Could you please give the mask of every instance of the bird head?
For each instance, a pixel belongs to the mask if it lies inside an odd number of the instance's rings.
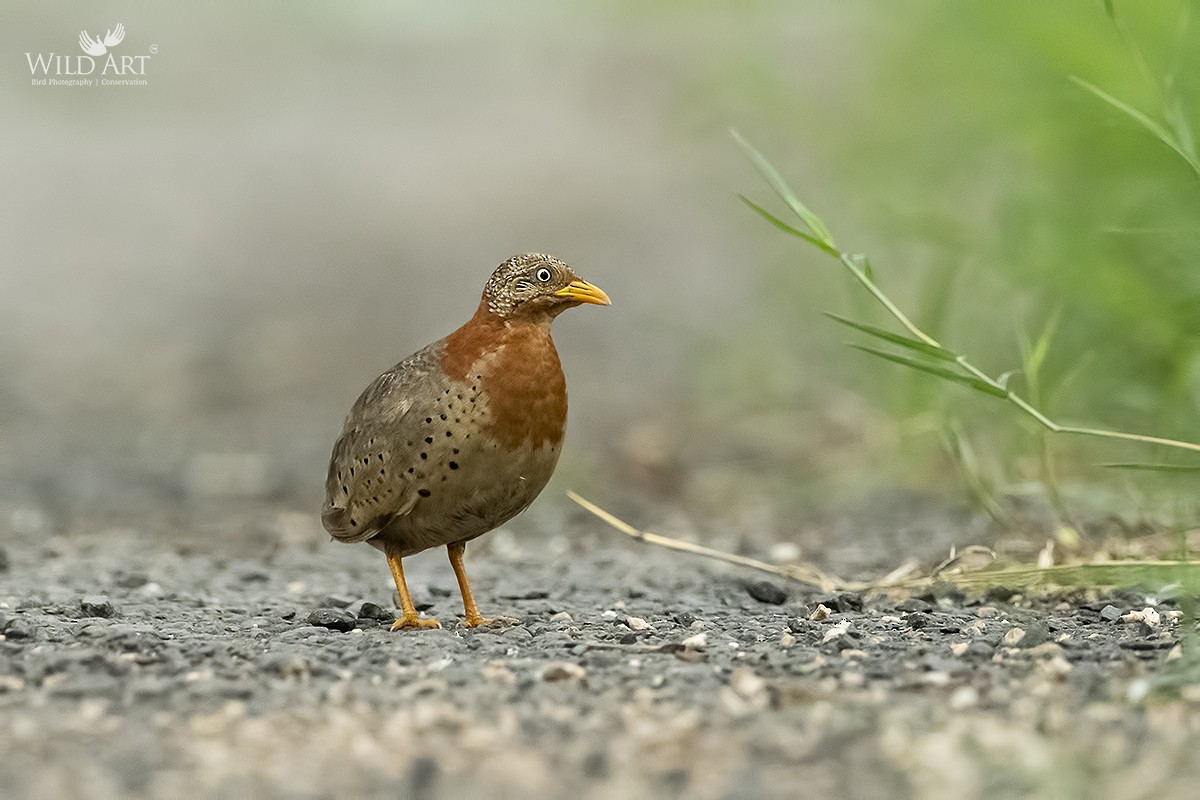
[[[565,309],[584,304],[611,305],[611,301],[604,291],[578,277],[570,267],[559,259],[543,254],[531,253],[511,257],[500,265],[493,273],[484,288],[483,299],[491,313],[505,320],[550,321]]]

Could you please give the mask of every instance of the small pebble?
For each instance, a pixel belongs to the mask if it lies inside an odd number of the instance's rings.
[[[849,629],[850,625],[850,621],[846,619],[826,630],[822,639],[822,643],[827,643],[845,635]]]
[[[85,596],[81,601],[81,610],[85,616],[94,617],[110,618],[114,615],[115,611],[114,607],[108,597],[101,595]]]
[[[828,618],[832,612],[830,608],[824,605],[819,603],[809,617],[809,620],[814,621],[822,621]]]
[[[965,650],[965,656],[972,659],[980,660],[984,660],[992,658],[995,651],[994,647],[986,642],[979,640],[975,640],[970,643]]]
[[[707,646],[707,632],[701,632],[683,640],[681,643],[684,648],[688,650],[703,651]]]
[[[625,620],[625,624],[631,631],[642,631],[650,629],[652,626],[645,619],[637,617],[627,617]]]
[[[586,676],[586,668],[571,662],[549,662],[541,669],[541,679],[546,682],[558,682],[570,680],[583,680]]]
[[[395,618],[392,612],[375,603],[370,601],[361,600],[353,602],[346,610],[359,619],[367,619],[391,622]]]
[[[1159,613],[1153,608],[1147,607],[1139,611],[1134,610],[1120,617],[1120,621],[1127,624],[1139,623],[1143,623],[1150,628],[1155,628],[1159,626],[1161,621]]]
[[[1025,626],[1025,634],[1021,639],[1019,645],[1022,648],[1033,648],[1050,641],[1050,632],[1048,627],[1044,622],[1038,621],[1034,621]]]
[[[356,627],[357,621],[353,614],[337,609],[322,607],[311,612],[306,620],[309,625],[326,628],[343,632],[347,632]]]
[[[1117,607],[1110,604],[1105,606],[1100,612],[1101,618],[1112,623],[1121,617],[1121,611]]]
[[[788,632],[784,632],[779,639],[779,644],[785,648],[791,648],[798,642],[795,636]]]
[[[977,705],[979,701],[979,697],[978,690],[971,686],[961,686],[952,693],[949,702],[950,708],[954,710],[961,710],[973,707]]]
[[[682,627],[687,627],[697,620],[694,614],[685,611],[675,614],[672,618],[674,622]]]
[[[1026,635],[1026,631],[1022,628],[1014,626],[1005,633],[1002,640],[1003,644],[1007,646],[1016,646],[1023,640]]]
[[[3,630],[4,635],[7,640],[24,640],[34,638],[34,628],[30,623],[22,619],[13,619],[7,623]]]
[[[786,591],[778,585],[772,582],[763,580],[750,583],[746,585],[746,590],[751,597],[760,602],[775,605],[780,605],[786,602],[788,598]]]

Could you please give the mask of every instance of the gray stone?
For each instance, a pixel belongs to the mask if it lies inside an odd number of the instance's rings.
[[[89,595],[81,599],[81,609],[84,615],[90,617],[94,617],[111,618],[116,614],[114,606],[107,596],[101,595]]]
[[[391,622],[396,617],[392,612],[373,602],[365,600],[359,600],[350,604],[347,611],[359,619],[366,619]]]
[[[7,640],[16,641],[33,639],[35,635],[35,628],[29,621],[18,618],[9,621],[3,628],[3,632]]]
[[[746,590],[751,597],[760,602],[775,605],[780,605],[786,602],[788,598],[787,592],[780,586],[770,581],[763,580],[752,582],[746,585]]]
[[[309,625],[326,628],[337,631],[346,632],[356,627],[357,621],[353,615],[343,610],[323,607],[316,609],[310,613],[306,620]]]

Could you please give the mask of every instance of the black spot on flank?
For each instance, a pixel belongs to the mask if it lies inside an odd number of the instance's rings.
[[[414,473],[414,469],[415,468],[411,467],[407,469],[407,472],[410,474]]]
[[[414,444],[413,441],[408,441],[407,444],[407,446],[411,448],[413,445]]]
[[[356,520],[353,519],[352,518],[350,522],[352,527],[357,527],[357,523]]]
[[[346,494],[348,494],[348,486],[343,484],[342,488],[342,492]]]
[[[423,451],[420,455],[420,456],[422,460],[426,460],[428,458],[428,454],[424,452]]]
[[[456,395],[457,399],[461,401],[463,398],[462,394],[458,394]]]
[[[428,417],[424,420],[427,424],[432,423],[432,417]]]
[[[442,482],[446,482],[447,480],[447,476],[443,475],[441,479]]]
[[[424,441],[428,444],[432,444],[433,440],[434,439],[430,436],[431,437],[426,437]]]
[[[385,476],[386,474],[385,470],[381,467],[379,474],[381,478]]]
[[[418,494],[422,497],[429,497],[432,493],[427,489],[422,488],[418,490]]]
[[[446,438],[447,437],[451,437],[452,436],[452,432],[448,430],[445,433]]]
[[[444,421],[447,419],[447,415],[443,413],[444,414],[440,414],[440,419]]]
[[[455,423],[461,423],[461,419],[457,417],[455,419]]]
[[[457,470],[459,467],[458,463],[454,461],[449,461],[448,465],[451,470]]]
[[[384,455],[380,452],[377,456],[378,460],[382,462],[384,459]]]
[[[476,377],[477,380],[481,380],[482,376],[479,374],[477,374]]]
[[[453,454],[456,455],[460,453],[460,452],[459,448],[454,448],[452,451]]]

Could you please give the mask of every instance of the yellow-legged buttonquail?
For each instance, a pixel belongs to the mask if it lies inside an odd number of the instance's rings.
[[[562,261],[540,253],[508,258],[490,277],[475,315],[457,331],[411,355],[373,381],[352,406],[332,454],[321,521],[335,539],[345,542],[368,542],[385,553],[401,600],[402,614],[391,629],[435,627],[438,621],[419,617],[405,583],[402,558],[435,546],[446,546],[463,599],[466,625],[474,627],[489,622],[477,610],[463,566],[464,544],[506,522],[529,506],[547,483],[559,458],[567,414],[565,379],[551,335],[551,322],[564,310],[584,303],[611,304],[604,291],[582,280]]]

